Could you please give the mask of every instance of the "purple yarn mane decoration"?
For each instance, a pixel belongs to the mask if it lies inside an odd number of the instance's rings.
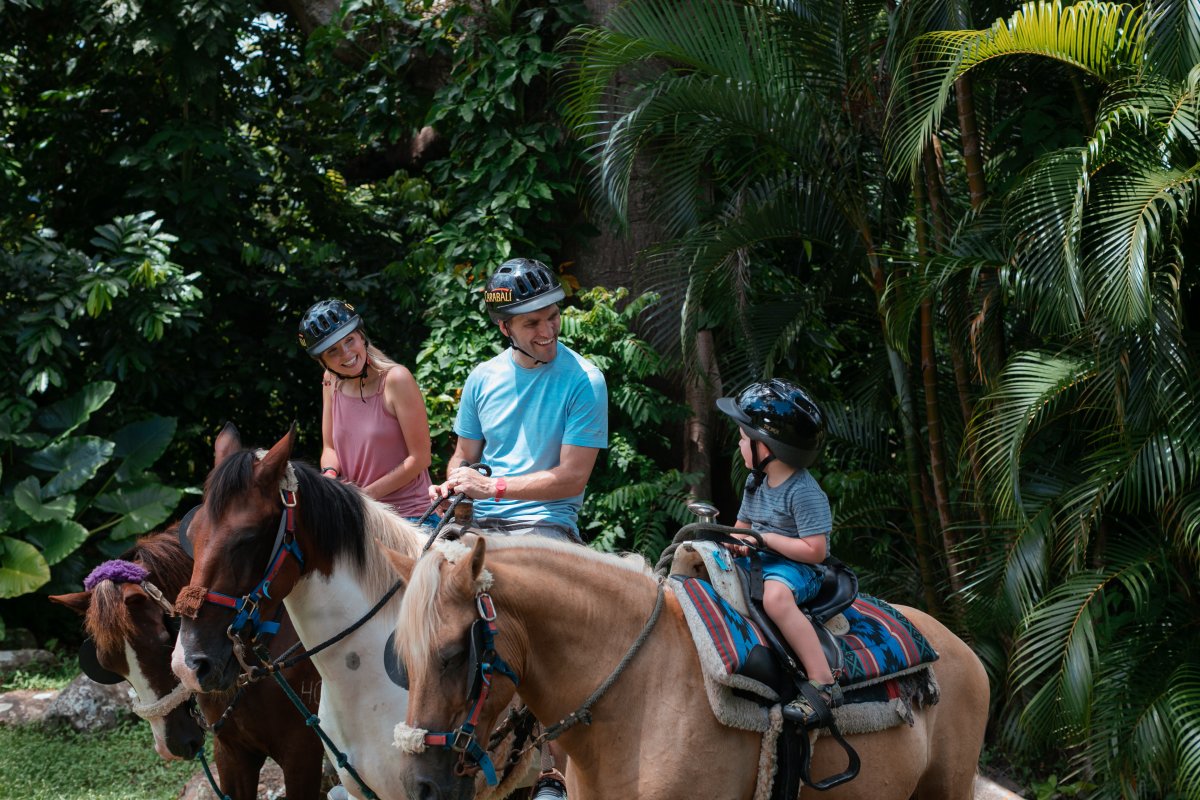
[[[140,583],[146,580],[150,574],[145,568],[133,562],[121,560],[110,560],[96,567],[84,580],[84,589],[90,591],[101,581],[108,580],[118,583]]]

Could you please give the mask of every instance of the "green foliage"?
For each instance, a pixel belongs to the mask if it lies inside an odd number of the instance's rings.
[[[34,726],[18,727],[0,726],[0,749],[5,755],[0,761],[0,797],[33,800],[127,800],[131,798],[170,800],[177,797],[181,788],[199,768],[194,761],[164,761],[154,751],[152,734],[149,725],[137,723],[99,734],[83,734],[72,731],[52,732]]]
[[[58,242],[53,231],[43,230],[26,237],[17,252],[0,251],[0,277],[6,288],[6,307],[11,310],[0,323],[0,334],[16,342],[17,362],[23,370],[17,379],[28,394],[45,394],[52,388],[68,389],[70,369],[79,363],[102,365],[108,372],[122,379],[149,371],[154,360],[153,347],[163,340],[168,325],[194,332],[196,325],[196,304],[202,295],[195,285],[199,273],[187,273],[169,258],[176,237],[163,231],[163,221],[148,211],[98,226],[91,243],[97,250],[92,257]]]
[[[604,373],[609,393],[609,447],[601,456],[591,478],[580,518],[581,531],[595,548],[607,551],[632,550],[655,560],[680,526],[688,521],[688,484],[697,477],[661,465],[664,459],[651,455],[671,453],[673,446],[665,432],[675,429],[688,415],[688,407],[673,400],[652,384],[666,372],[663,358],[632,331],[635,322],[659,297],[649,293],[626,303],[628,290],[596,288],[580,293],[581,306],[565,308],[561,335],[564,342],[593,362]]]
[[[124,539],[147,532],[166,520],[180,500],[182,492],[164,484],[148,469],[162,456],[175,433],[176,419],[156,416],[131,423],[105,436],[78,434],[109,402],[116,387],[112,382],[97,382],[58,402],[36,411],[29,403],[10,403],[0,409],[0,435],[6,467],[0,482],[0,598],[11,598],[34,591],[51,580],[50,568],[63,562],[90,540],[108,550],[124,548]],[[92,539],[103,531],[110,546]]]

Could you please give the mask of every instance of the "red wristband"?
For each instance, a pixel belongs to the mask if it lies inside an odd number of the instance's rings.
[[[494,499],[499,500],[503,498],[507,489],[507,483],[504,477],[497,477],[495,483],[495,490]]]

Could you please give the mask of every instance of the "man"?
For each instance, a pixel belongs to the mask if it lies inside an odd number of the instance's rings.
[[[484,296],[490,316],[510,343],[510,348],[473,369],[465,384],[455,425],[458,443],[449,464],[446,482],[430,488],[431,499],[463,492],[474,500],[475,523],[489,532],[509,535],[534,534],[580,543],[577,516],[599,449],[607,447],[607,392],[603,376],[593,364],[557,340],[562,323],[558,304],[564,297],[563,289],[545,264],[529,259],[511,259],[500,266],[488,281]],[[490,478],[466,465],[480,461],[492,469]]]
[[[582,544],[576,517],[599,450],[607,446],[607,391],[602,373],[591,362],[558,341],[561,319],[558,303],[566,296],[557,279],[543,263],[528,259],[514,259],[504,262],[489,279],[484,293],[488,314],[511,344],[505,351],[473,369],[465,384],[454,428],[458,439],[445,482],[430,488],[431,499],[462,493],[473,499],[475,524],[490,534],[511,535],[533,534]],[[535,783],[534,800],[562,800],[566,795],[562,774],[547,768]],[[548,744],[555,763],[565,764],[565,755],[555,741]],[[492,469],[490,478],[467,465],[480,461]]]

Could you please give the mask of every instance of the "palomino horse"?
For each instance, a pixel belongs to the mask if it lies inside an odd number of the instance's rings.
[[[237,618],[228,601],[249,597],[262,618],[269,618],[282,600],[305,647],[313,649],[343,633],[344,637],[310,657],[322,679],[319,718],[321,729],[348,759],[340,764],[336,753],[329,753],[346,789],[357,796],[364,791],[346,764],[381,798],[404,798],[391,739],[394,725],[406,712],[407,692],[390,678],[384,660],[401,597],[395,593],[357,628],[349,631],[396,585],[397,577],[377,541],[394,550],[416,555],[423,543],[420,531],[352,486],[322,476],[311,465],[289,461],[296,436],[291,431],[263,455],[242,448],[236,430],[228,424],[216,440],[214,469],[207,478],[203,503],[188,528],[195,559],[190,585],[176,601],[183,619],[172,666],[187,686],[201,692],[229,690],[239,671],[238,656],[228,631]]]
[[[656,581],[643,564],[533,537],[505,540],[466,537],[461,546],[445,545],[418,561],[398,553],[391,558],[408,583],[397,625],[407,633],[401,645],[411,678],[408,717],[395,733],[404,753],[399,767],[411,798],[446,800],[472,797],[473,789],[457,751],[443,746],[439,731],[453,739],[468,711],[466,687],[479,676],[478,663],[506,664],[518,678],[520,695],[539,720],[569,722],[593,692],[607,682],[636,640],[645,642],[590,710],[590,724],[568,725],[560,740],[569,757],[568,788],[571,800],[611,800],[615,798],[746,800],[754,796],[762,735],[721,726],[709,708],[697,655],[677,601],[668,591],[658,620],[642,638],[657,602]],[[932,665],[942,692],[939,704],[915,711],[914,725],[847,737],[863,761],[859,777],[821,796],[873,800],[969,800],[987,720],[989,686],[980,661],[962,641],[930,616],[906,607],[903,611],[942,656]],[[494,669],[484,682],[490,689],[475,732],[485,737],[514,691],[513,682]],[[846,767],[841,749],[824,736],[815,747],[812,775],[830,775]],[[493,617],[495,652],[478,658],[477,621]]]
[[[181,686],[171,670],[171,655],[177,628],[169,601],[189,580],[193,560],[181,549],[175,525],[165,531],[140,538],[121,560],[108,563],[92,573],[89,591],[49,597],[85,616],[85,628],[94,645],[95,661],[103,669],[129,681],[139,697],[134,710],[151,723],[157,752],[166,759],[192,759],[203,745],[204,731],[188,710],[191,693]],[[288,799],[315,800],[320,796],[322,773],[320,740],[276,685],[260,682],[247,686],[236,699],[234,693],[199,696],[198,704],[210,726],[222,721],[214,734],[215,761],[222,791],[236,800],[253,800],[257,795],[260,772],[267,757],[274,759],[283,771]],[[310,664],[300,664],[290,670],[287,678],[311,695],[319,691],[318,676]],[[295,630],[285,624],[273,644],[283,649],[296,640]]]

